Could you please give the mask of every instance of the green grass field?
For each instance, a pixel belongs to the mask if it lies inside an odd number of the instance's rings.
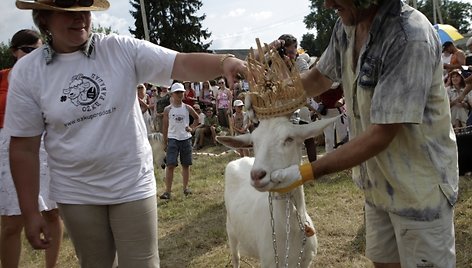
[[[223,198],[224,188],[223,170],[228,162],[238,157],[233,152],[219,156],[195,156],[191,172],[191,185],[194,195],[183,197],[180,171],[178,167],[174,176],[173,199],[168,202],[159,202],[159,246],[162,268],[197,267],[231,267],[225,228],[225,211]],[[306,200],[308,211],[315,225],[319,243],[318,254],[312,267],[372,267],[370,261],[363,256],[364,248],[363,195],[351,182],[349,170],[323,178],[314,183],[305,185]],[[460,196],[455,212],[457,267],[461,268],[472,267],[472,177],[460,177]],[[20,267],[43,267],[43,252],[32,251],[25,240]],[[65,233],[58,267],[78,267],[73,248]],[[163,179],[164,171],[156,169],[158,193],[161,194],[164,186]],[[243,257],[242,267],[259,267],[258,262]],[[219,153],[227,149],[221,146],[204,148],[206,152]]]

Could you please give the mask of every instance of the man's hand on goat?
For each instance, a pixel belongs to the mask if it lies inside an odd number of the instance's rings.
[[[300,165],[293,165],[287,168],[283,169],[277,170],[271,173],[271,180],[275,182],[280,182],[280,187],[269,190],[273,192],[285,193],[290,191],[300,186],[306,182],[314,179],[313,171],[312,168],[311,163],[307,163]]]

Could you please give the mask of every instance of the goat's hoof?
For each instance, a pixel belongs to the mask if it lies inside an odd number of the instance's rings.
[[[307,237],[311,237],[311,236],[315,235],[315,229],[313,227],[309,226],[306,223],[305,225],[305,234]]]

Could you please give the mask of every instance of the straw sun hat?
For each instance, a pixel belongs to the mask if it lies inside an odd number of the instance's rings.
[[[17,8],[22,9],[44,10],[61,11],[100,11],[107,10],[111,4],[106,0],[93,0],[93,4],[90,6],[80,6],[80,0],[75,2],[71,7],[61,7],[55,3],[55,0],[17,0],[16,3]]]

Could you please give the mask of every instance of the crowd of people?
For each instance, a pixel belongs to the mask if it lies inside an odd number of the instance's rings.
[[[107,10],[110,4],[107,0],[83,1],[46,0],[30,1],[17,0],[17,8],[32,10],[34,22],[45,39],[43,44],[37,32],[23,29],[12,37],[11,50],[17,60],[13,69],[1,72],[1,119],[0,124],[1,186],[0,195],[1,229],[0,260],[3,266],[18,266],[20,248],[19,233],[23,227],[29,243],[36,249],[46,249],[46,267],[55,267],[62,235],[62,220],[72,242],[81,267],[111,267],[117,259],[119,267],[159,267],[157,224],[157,191],[151,149],[146,136],[151,132],[162,132],[166,153],[165,190],[160,199],[171,199],[174,172],[179,160],[182,167],[183,195],[192,194],[189,184],[192,150],[204,147],[205,137],[214,145],[216,135],[225,129],[232,135],[246,134],[253,127],[244,110],[244,91],[248,90],[241,78],[247,71],[245,62],[229,54],[181,53],[132,37],[91,33],[92,11]],[[365,194],[366,254],[376,267],[455,267],[454,207],[458,194],[457,147],[452,135],[454,127],[465,126],[470,118],[471,75],[467,77],[463,53],[451,43],[443,43],[443,62],[438,35],[424,16],[399,0],[326,0],[326,8],[336,9],[339,18],[327,49],[318,60],[298,52],[296,39],[289,35],[282,35],[269,46],[279,50],[289,66],[297,65],[308,98],[306,109],[300,109],[298,121],[311,122],[317,117],[324,118],[341,115],[338,122],[326,131],[326,156],[302,165],[303,175],[298,164],[267,175],[276,181],[293,181],[293,185],[352,167],[353,179]],[[250,153],[240,150],[241,157]],[[466,45],[472,49],[472,38]]]
[[[449,99],[451,114],[451,122],[456,132],[461,132],[464,128],[472,125],[472,94],[469,89],[466,88],[466,79],[472,81],[472,55],[467,57],[464,51],[456,47],[454,43],[450,41],[446,41],[443,45],[443,51],[442,56],[444,80]],[[465,44],[468,50],[472,52],[472,37],[470,37]],[[469,58],[468,62],[465,60]]]

